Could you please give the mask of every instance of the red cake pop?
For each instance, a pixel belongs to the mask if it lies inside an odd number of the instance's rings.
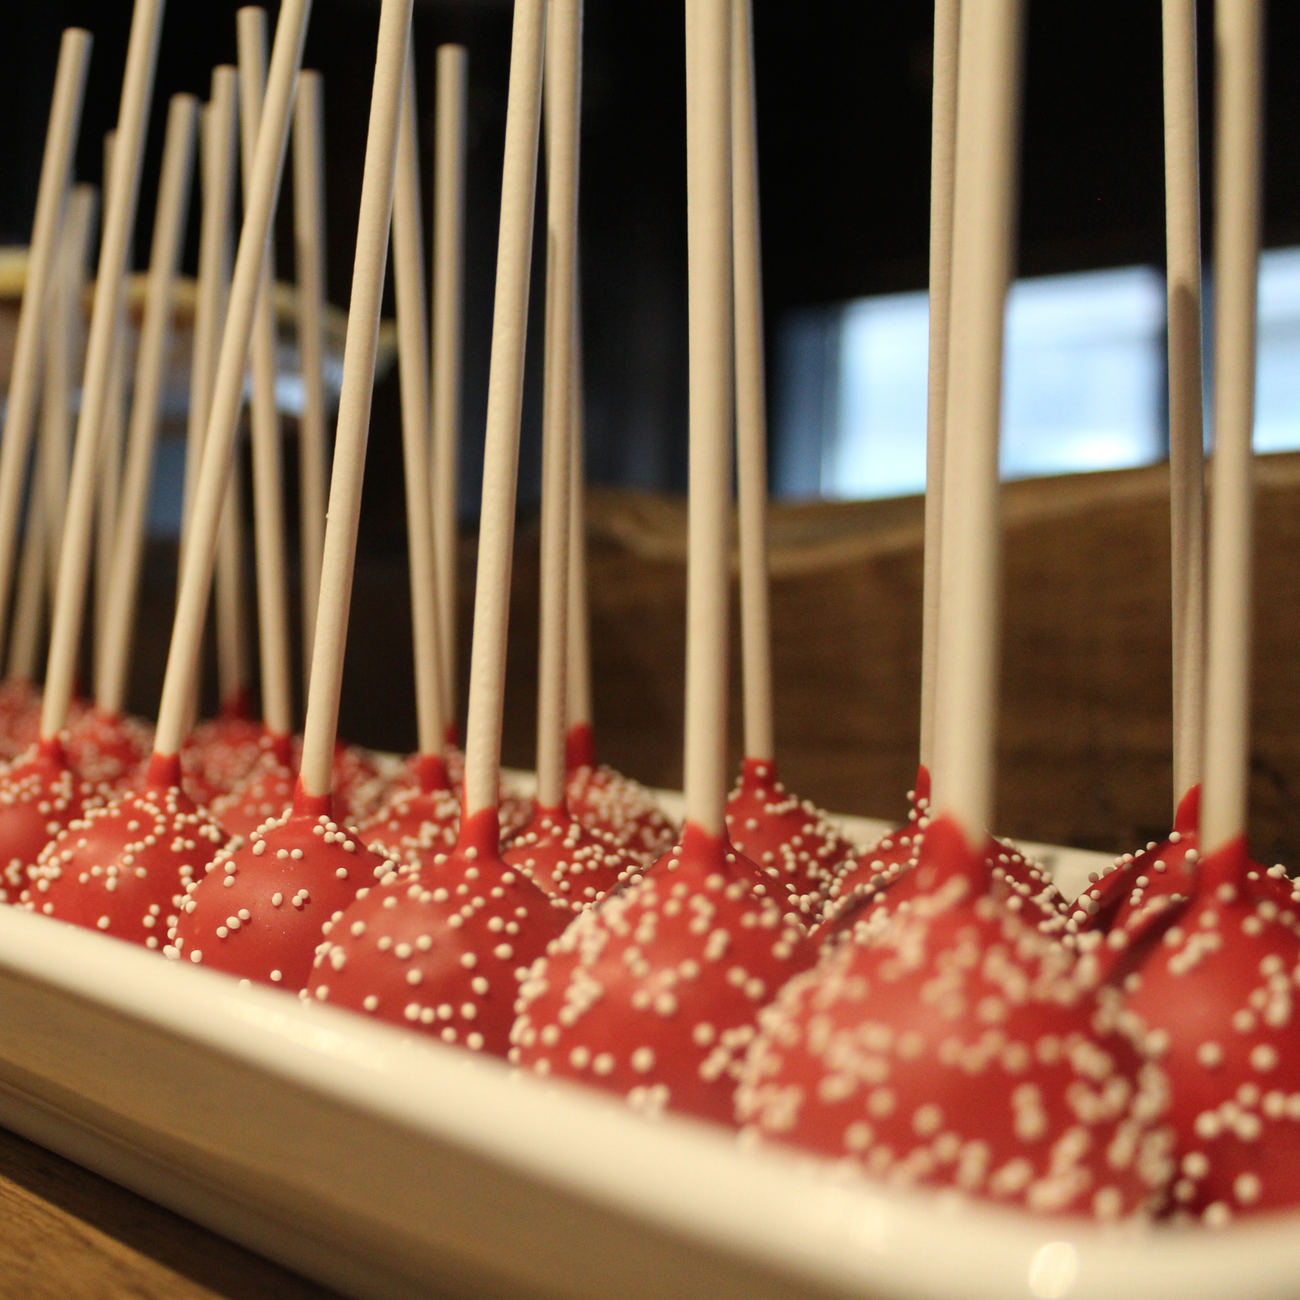
[[[1160,1069],[1145,1058],[1142,1039],[1112,989],[1094,993],[1070,952],[1031,929],[992,894],[991,848],[971,853],[956,825],[945,817],[928,828],[919,869],[934,868],[934,886],[867,934],[830,951],[815,969],[792,980],[760,1018],[761,1033],[749,1052],[736,1096],[736,1115],[751,1132],[843,1159],[895,1185],[946,1187],[1051,1214],[1090,1214],[1108,1220],[1140,1214],[1157,1203],[1170,1172],[1168,1129],[1156,1126],[1168,1089]]]
[[[1129,1006],[1143,1018],[1169,1078],[1172,1098],[1169,1115],[1176,1137],[1177,1178],[1173,1185],[1174,1214],[1219,1227],[1238,1214],[1295,1206],[1300,1200],[1300,1044],[1292,1017],[1300,949],[1294,913],[1282,914],[1272,900],[1257,896],[1247,877],[1253,865],[1240,838],[1201,861],[1189,902],[1170,907],[1124,955],[1119,969]]]
[[[520,977],[563,930],[569,913],[497,856],[498,828],[490,809],[464,827],[457,848],[412,873],[393,874],[360,895],[336,921],[326,925],[309,988],[315,998],[437,1035],[443,1041],[501,1056],[506,1055]]]
[[[571,815],[567,808],[547,809],[538,805],[528,826],[514,838],[501,856],[505,863],[519,870],[545,893],[566,903],[575,910],[596,905],[621,886],[641,875],[641,861],[639,856],[617,842],[585,827]]]
[[[814,917],[820,913],[822,903],[836,877],[853,856],[853,848],[842,838],[828,819],[809,801],[788,794],[778,778],[774,761],[748,758],[744,761],[740,778],[728,801],[726,819],[730,840],[737,850],[784,886],[802,913]]]
[[[334,798],[342,816],[350,824],[356,824],[372,816],[381,805],[387,792],[388,782],[381,774],[370,753],[363,748],[338,740],[335,747],[333,773]]]
[[[415,783],[399,782],[379,811],[357,829],[365,845],[412,868],[432,864],[435,856],[448,854],[455,846],[460,816],[460,804],[449,783],[445,767],[436,755],[419,755],[407,768],[407,773],[417,777]]]
[[[265,822],[281,817],[293,802],[296,776],[286,760],[289,744],[288,739],[264,736],[259,757],[241,781],[228,793],[213,800],[211,806],[212,813],[229,834],[246,838]]]
[[[236,705],[224,710],[217,717],[201,723],[187,739],[181,755],[183,785],[189,795],[198,803],[207,803],[231,791],[245,778],[262,755],[267,737],[263,724],[251,718],[243,705]]]
[[[521,990],[519,1015],[511,1035],[513,1061],[538,1073],[578,1079],[624,1095],[634,1106],[655,1113],[667,1107],[727,1122],[731,1117],[731,1098],[743,1053],[754,1036],[757,1012],[791,976],[812,963],[816,953],[794,918],[762,883],[763,875],[736,855],[726,842],[687,823],[682,841],[639,882],[576,918],[544,959],[536,963]]]
[[[124,790],[140,777],[152,748],[152,726],[139,719],[92,708],[70,717],[63,738],[68,759],[74,769],[89,782],[115,790]]]
[[[41,706],[40,693],[29,680],[11,677],[0,683],[0,760],[9,761],[25,751],[27,747],[37,739]]]
[[[642,866],[649,867],[670,848],[677,838],[678,830],[646,787],[606,765],[595,763],[590,724],[582,723],[570,728],[566,742],[566,772],[565,795],[570,813],[587,829],[607,837],[636,855]]]
[[[225,842],[227,837],[207,811],[197,808],[180,787],[179,757],[154,756],[142,787],[69,823],[45,848],[31,874],[31,884],[22,897],[28,909],[157,949],[176,920],[188,884],[202,876],[204,869]]]
[[[225,848],[208,864],[205,876],[189,885],[167,956],[210,966],[247,979],[297,990],[306,988],[323,923],[341,914],[355,899],[358,891],[390,873],[393,865],[361,844],[354,833],[332,819],[328,800],[306,795],[299,786],[291,809],[282,817],[269,819],[250,835],[247,843]]]
[[[104,800],[104,793],[75,773],[69,764],[61,742],[56,739],[38,742],[17,759],[0,768],[0,863],[4,863],[0,886],[0,901],[15,902],[27,884],[29,872],[47,843],[88,807]]]

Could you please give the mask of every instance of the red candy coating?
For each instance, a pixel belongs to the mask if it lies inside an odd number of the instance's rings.
[[[208,866],[205,878],[190,886],[167,956],[203,964],[251,980],[297,990],[305,989],[323,924],[351,904],[359,891],[390,871],[390,863],[367,849],[351,832],[330,819],[329,800],[309,796],[299,787],[290,811],[253,832],[250,843],[222,850]]]
[[[726,824],[731,842],[738,851],[765,871],[770,878],[779,880],[801,912],[816,917],[833,882],[855,853],[852,847],[814,804],[789,794],[779,780],[774,762],[746,757],[743,763],[740,778],[727,803]]]
[[[520,975],[563,930],[568,914],[497,857],[498,828],[496,814],[488,809],[469,820],[454,851],[412,873],[392,873],[370,890],[363,890],[338,921],[326,922],[309,987],[313,997],[430,1033],[446,1042],[505,1056]]]
[[[0,768],[0,877],[0,901],[17,902],[44,846],[71,821],[80,817],[87,806],[102,801],[104,795],[72,770],[60,740],[41,741],[14,761]]]
[[[362,842],[385,857],[394,858],[411,867],[432,864],[435,855],[449,853],[455,846],[459,825],[460,803],[450,786],[444,761],[436,755],[417,755],[405,764],[402,776],[378,811],[357,829]]]
[[[1156,1123],[1167,1089],[1161,1070],[1145,1059],[1115,990],[1093,991],[1070,951],[1034,930],[992,894],[991,847],[972,853],[956,825],[943,817],[927,828],[918,870],[933,867],[934,885],[874,929],[828,951],[816,968],[792,980],[760,1017],[761,1033],[748,1055],[736,1100],[737,1117],[756,1134],[813,1149],[896,1185],[946,1187],[1051,1214],[1092,1214],[1108,1221],[1147,1211],[1158,1200],[1169,1174],[1169,1131]]]
[[[756,1014],[790,976],[812,963],[816,953],[787,908],[782,888],[779,904],[768,892],[762,872],[736,855],[727,842],[687,823],[682,840],[639,882],[576,917],[562,936],[533,967],[521,991],[518,1017],[511,1034],[511,1059],[537,1073],[576,1079],[615,1091],[640,1109],[655,1112],[667,1107],[730,1123],[734,1087],[743,1053],[756,1032]]]
[[[157,949],[176,920],[187,882],[199,878],[227,837],[208,813],[196,807],[180,787],[180,759],[154,755],[143,786],[74,820],[45,848],[32,872],[26,903],[32,910]]]
[[[1256,869],[1239,839],[1202,860],[1190,901],[1165,912],[1162,927],[1151,927],[1125,957],[1137,969],[1123,980],[1128,1003],[1143,1019],[1170,1080],[1172,1096],[1169,1119],[1175,1131],[1178,1168],[1172,1188],[1173,1214],[1220,1227],[1239,1214],[1293,1207],[1300,1201],[1300,1048],[1295,1001],[1300,980],[1300,944],[1295,915],[1253,890],[1247,874]]]
[[[231,791],[248,773],[261,756],[267,735],[263,724],[233,709],[199,725],[187,740],[181,754],[184,789],[196,803],[209,803],[216,798]]]
[[[70,719],[62,737],[69,762],[75,771],[91,784],[123,791],[142,777],[153,746],[153,727],[139,719],[106,713],[98,709],[89,709]]]
[[[673,845],[678,831],[646,787],[609,767],[585,765],[566,769],[566,802],[571,814],[584,826],[634,853],[643,866],[649,867]]]
[[[565,809],[547,809],[538,805],[528,826],[514,838],[501,856],[506,864],[519,870],[547,895],[563,901],[575,910],[597,904],[621,885],[640,875],[641,859],[628,849],[585,827]]]
[[[9,678],[0,683],[0,759],[8,761],[21,754],[38,739],[41,695],[31,682],[16,678]]]
[[[287,761],[289,742],[286,737],[264,737],[262,752],[247,773],[230,792],[213,800],[211,806],[213,815],[230,835],[237,835],[246,839],[265,822],[281,817],[292,803],[296,784],[296,774]]]

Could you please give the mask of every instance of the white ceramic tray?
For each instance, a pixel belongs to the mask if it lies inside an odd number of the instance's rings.
[[[303,1273],[356,1297],[486,1297],[724,1300],[852,1296],[886,1300],[1176,1296],[1183,1300],[1290,1297],[1300,1292],[1300,1217],[1282,1216],[1216,1234],[1164,1231],[1106,1237],[1085,1224],[1046,1222],[832,1181],[824,1165],[782,1152],[741,1150],[726,1131],[684,1119],[645,1120],[595,1091],[511,1075],[504,1065],[273,990],[257,988],[41,917],[0,907],[0,1123]],[[1085,874],[1097,858],[1064,853],[1061,866]]]

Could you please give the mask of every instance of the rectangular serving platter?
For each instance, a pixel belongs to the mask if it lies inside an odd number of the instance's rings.
[[[676,1117],[650,1121],[592,1090],[513,1075],[504,1064],[268,988],[243,988],[227,977],[25,912],[0,907],[0,1123],[206,1226],[352,1297],[438,1298],[762,1300],[827,1297],[917,1300],[1089,1297],[1290,1297],[1300,1291],[1300,1216],[1276,1216],[1215,1234],[1164,1230],[1103,1232],[1083,1223],[1048,1221],[879,1188],[791,1152],[747,1149],[721,1128]],[[1069,893],[1107,859],[1053,846],[1028,846],[1052,866]],[[887,824],[844,818],[845,833],[865,845]]]

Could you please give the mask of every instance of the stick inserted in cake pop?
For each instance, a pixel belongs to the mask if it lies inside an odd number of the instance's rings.
[[[978,22],[961,21],[958,91],[958,146],[955,167],[949,364],[946,403],[945,481],[962,487],[943,494],[941,588],[946,602],[940,614],[935,696],[935,810],[953,817],[972,850],[983,847],[991,820],[996,705],[1000,544],[998,467],[1004,311],[1012,257],[1021,24],[1020,0],[981,0]]]
[[[431,463],[435,559],[437,573],[443,692],[449,723],[456,718],[458,498],[463,330],[466,125],[468,54],[462,45],[439,45],[436,58],[435,165],[433,232],[431,367],[432,450]]]
[[[780,884],[805,912],[815,913],[841,868],[853,858],[853,850],[815,806],[789,793],[781,783],[775,763],[767,521],[767,448],[753,39],[750,0],[732,0],[731,73],[731,188],[734,282],[736,467],[739,531],[742,673],[744,708],[744,759],[739,781],[728,800],[726,820],[732,844]]]
[[[193,168],[198,102],[192,95],[175,95],[169,107],[153,230],[147,294],[137,356],[128,442],[112,567],[113,579],[102,658],[97,666],[96,707],[107,716],[123,713],[135,625],[146,518],[166,372],[175,283],[183,245]]]
[[[920,764],[928,770],[933,764],[935,695],[940,597],[945,442],[949,360],[958,55],[960,0],[936,0],[934,12],[930,195],[929,292],[926,465],[922,613]]]
[[[348,906],[360,888],[389,872],[389,863],[361,846],[331,818],[332,771],[378,339],[378,331],[392,208],[398,130],[410,27],[411,0],[383,0],[379,20],[375,75],[365,159],[319,602],[300,776],[292,809],[282,817],[273,816],[251,834],[251,843],[219,858],[187,901],[171,953],[249,978],[299,989],[306,985],[324,922]]]
[[[297,286],[297,333],[303,393],[299,427],[299,481],[304,680],[310,676],[311,650],[319,590],[321,556],[325,526],[327,461],[324,376],[325,252],[324,128],[323,79],[319,72],[304,70],[299,76],[293,133],[294,222]]]
[[[292,694],[290,670],[287,579],[284,548],[283,478],[280,424],[275,395],[276,335],[273,294],[275,280],[273,242],[268,239],[250,346],[251,385],[250,424],[253,465],[253,503],[262,712],[269,735],[286,743],[292,728]],[[250,189],[266,78],[266,12],[250,5],[237,12],[242,176],[245,192]]]
[[[91,34],[71,27],[62,36],[31,237],[26,280],[15,337],[3,431],[0,441],[0,644],[2,640],[13,573],[24,482],[39,398],[44,315],[56,264],[59,234],[72,171],[91,46]]]
[[[163,0],[135,0],[110,178],[106,185],[105,212],[74,455],[42,709],[41,739],[53,740],[65,724],[74,685],[90,556],[91,527],[102,423],[105,413],[120,298],[126,273],[137,203],[141,161],[151,99],[163,8]]]

